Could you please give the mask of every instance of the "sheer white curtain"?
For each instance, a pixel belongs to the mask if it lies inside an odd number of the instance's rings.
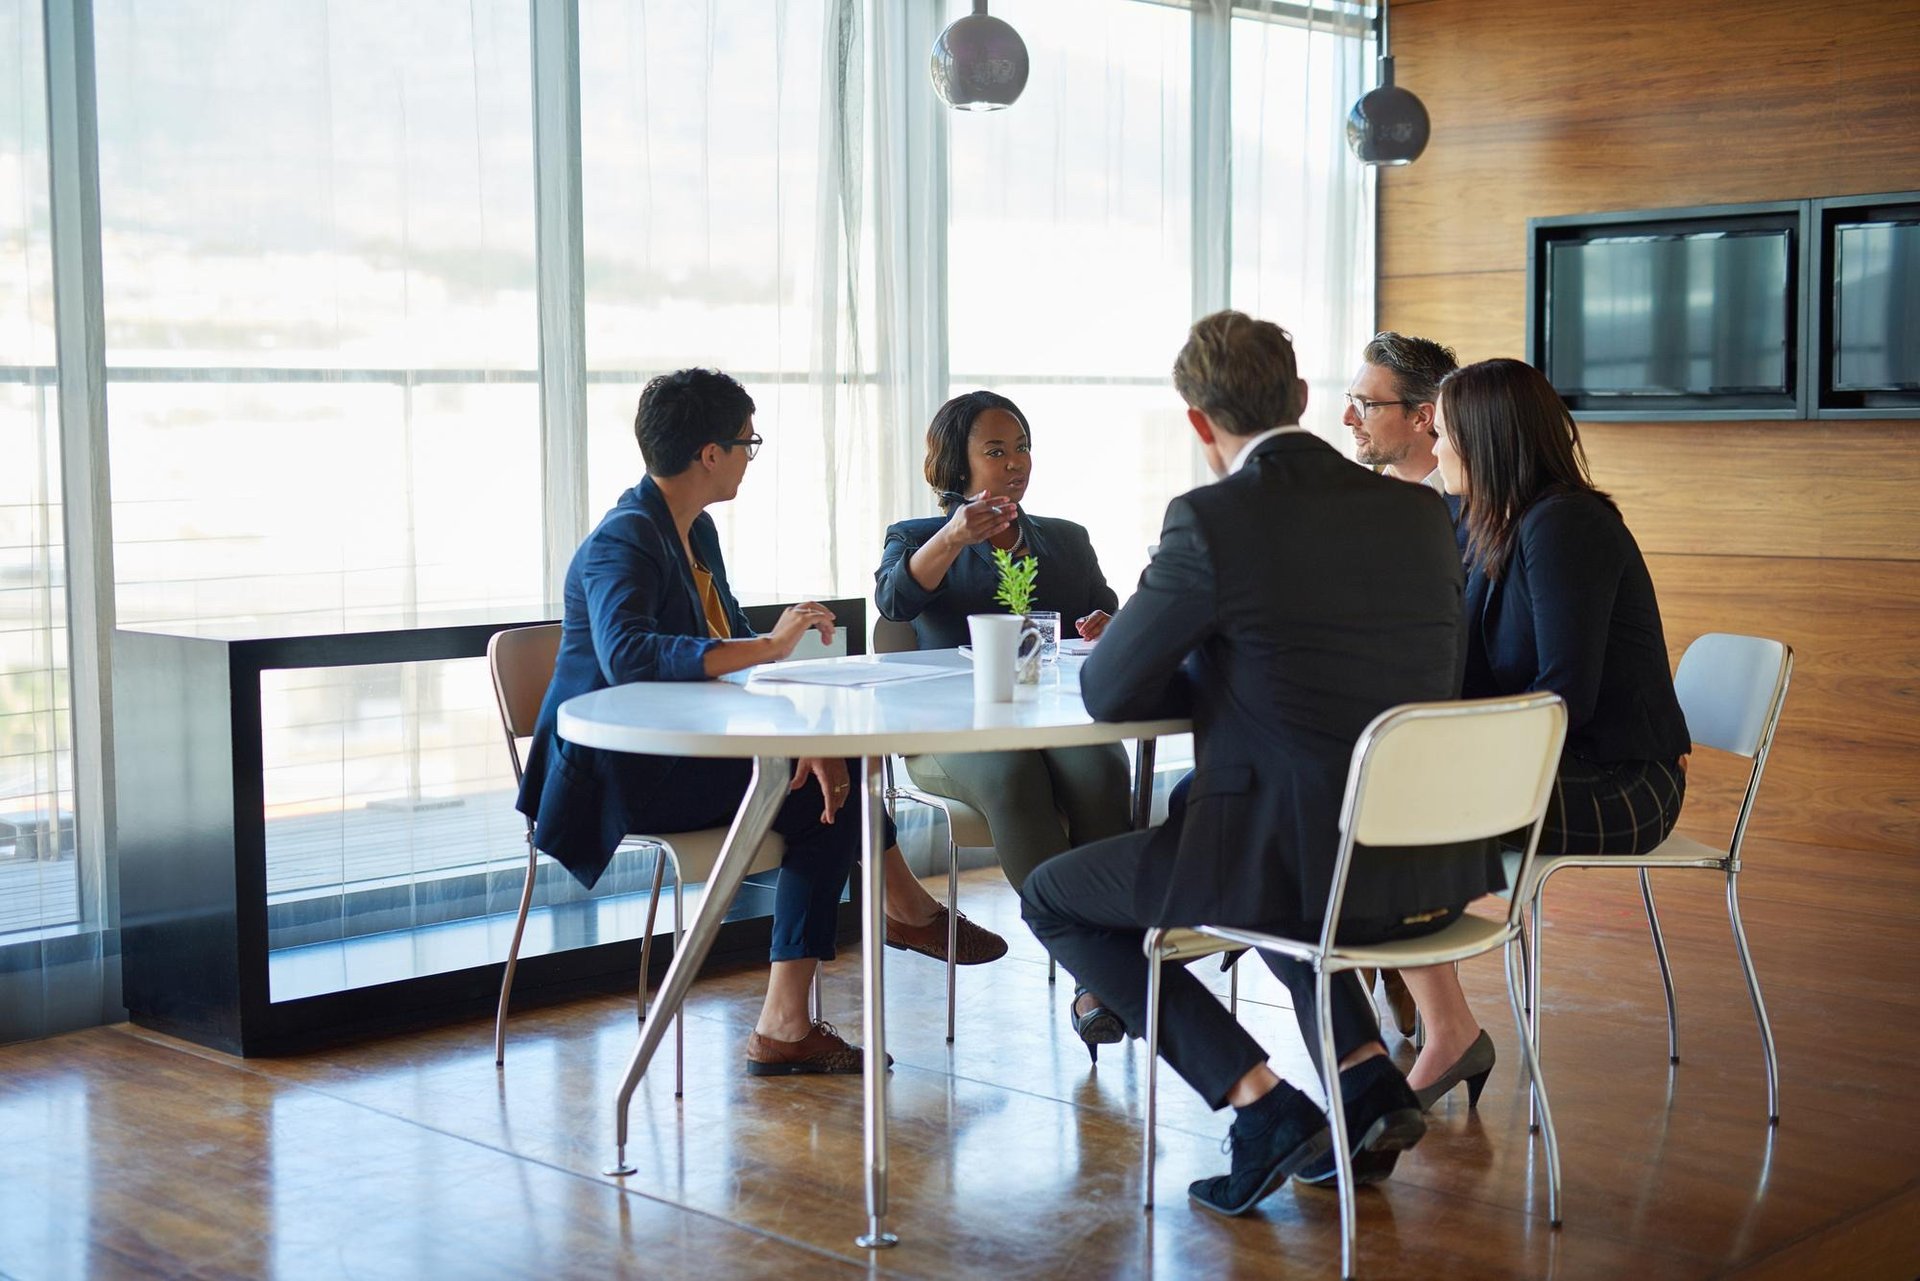
[[[1366,27],[1364,6],[1317,0],[1239,0],[1232,23],[1232,165],[1229,196],[1232,210],[1232,305],[1285,326],[1293,334],[1300,371],[1311,387],[1305,425],[1350,455],[1352,439],[1340,422],[1343,394],[1373,328],[1375,313],[1374,171],[1356,160],[1345,143],[1344,119],[1353,102],[1371,86],[1373,43]]]

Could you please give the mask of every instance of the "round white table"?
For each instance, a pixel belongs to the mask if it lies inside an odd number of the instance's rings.
[[[884,804],[881,759],[891,754],[1020,750],[1142,740],[1135,776],[1135,821],[1143,825],[1151,789],[1151,743],[1158,736],[1187,732],[1187,721],[1096,722],[1085,709],[1078,685],[1079,660],[1067,657],[1043,672],[1038,686],[1020,687],[1011,704],[976,704],[969,663],[957,650],[943,650],[821,660],[756,668],[719,681],[630,683],[570,699],[558,709],[558,733],[571,742],[606,750],[686,757],[754,758],[752,779],[682,947],[674,954],[616,1098],[616,1160],[609,1175],[633,1174],[625,1159],[630,1098],[706,957],[757,848],[787,792],[792,760],[814,756],[863,757],[862,822],[863,839],[862,946],[867,1230],[857,1242],[868,1249],[894,1245],[898,1239],[886,1229],[887,1172],[882,841]],[[813,669],[821,675],[882,674],[886,666],[944,669],[945,674],[887,683],[850,685],[794,683]]]

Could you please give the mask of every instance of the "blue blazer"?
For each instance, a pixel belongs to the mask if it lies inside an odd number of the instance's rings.
[[[632,681],[703,680],[705,653],[714,645],[689,565],[663,495],[650,476],[624,493],[575,553],[565,579],[563,629],[555,671],[531,738],[517,808],[535,821],[535,844],[589,888],[599,879],[623,836],[646,826],[637,820],[645,802],[668,782],[678,758],[608,752],[567,743],[556,735],[557,708],[573,696]],[[711,571],[735,638],[755,635],[728,586],[715,523],[703,512],[691,526],[688,539],[697,557]]]
[[[881,614],[892,621],[911,621],[921,649],[950,648],[969,643],[968,614],[1006,612],[993,598],[999,580],[988,543],[970,544],[952,564],[943,582],[930,593],[913,579],[908,563],[913,553],[947,524],[947,517],[926,517],[897,522],[888,529],[876,580],[875,601]],[[1098,609],[1112,614],[1118,607],[1117,595],[1104,579],[1085,527],[1065,520],[1020,515],[1028,546],[1039,563],[1033,609],[1060,613],[1063,635],[1071,638],[1075,621]]]
[[[1589,491],[1558,491],[1540,497],[1522,515],[1507,569],[1498,580],[1489,580],[1482,566],[1470,564],[1467,581],[1469,629],[1464,695],[1471,698],[1548,689],[1563,696],[1568,710],[1567,753],[1588,762],[1671,761],[1691,750],[1691,738],[1674,689],[1655,591],[1641,551],[1615,508]]]

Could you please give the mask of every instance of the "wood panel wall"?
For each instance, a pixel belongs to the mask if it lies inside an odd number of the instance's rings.
[[[1685,6],[1662,0],[1405,0],[1392,6],[1397,82],[1420,96],[1433,116],[1433,142],[1418,163],[1382,174],[1381,324],[1448,342],[1466,360],[1524,353],[1526,219],[1537,216],[1920,189],[1920,3],[1879,0],[1730,0]],[[1692,638],[1709,629],[1771,635],[1795,646],[1797,673],[1752,830],[1762,835],[1837,847],[1920,853],[1920,420],[1831,423],[1825,421],[1582,425],[1597,483],[1614,494],[1650,561],[1675,662]],[[1732,762],[1707,760],[1696,770],[1683,827],[1703,835],[1729,824],[1743,774]]]

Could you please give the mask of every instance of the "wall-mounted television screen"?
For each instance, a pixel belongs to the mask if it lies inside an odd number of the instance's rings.
[[[1530,222],[1529,291],[1529,359],[1543,371],[1577,415],[1640,419],[1798,417],[1805,413],[1801,401],[1803,335],[1802,203],[1785,203],[1547,218]]]
[[[1730,393],[1789,393],[1791,389],[1791,236],[1778,231],[1612,236],[1552,244],[1548,252],[1548,377],[1562,393],[1585,397],[1706,396]]]
[[[1841,392],[1920,392],[1920,217],[1913,220],[1842,225],[1833,230],[1831,388]]]

